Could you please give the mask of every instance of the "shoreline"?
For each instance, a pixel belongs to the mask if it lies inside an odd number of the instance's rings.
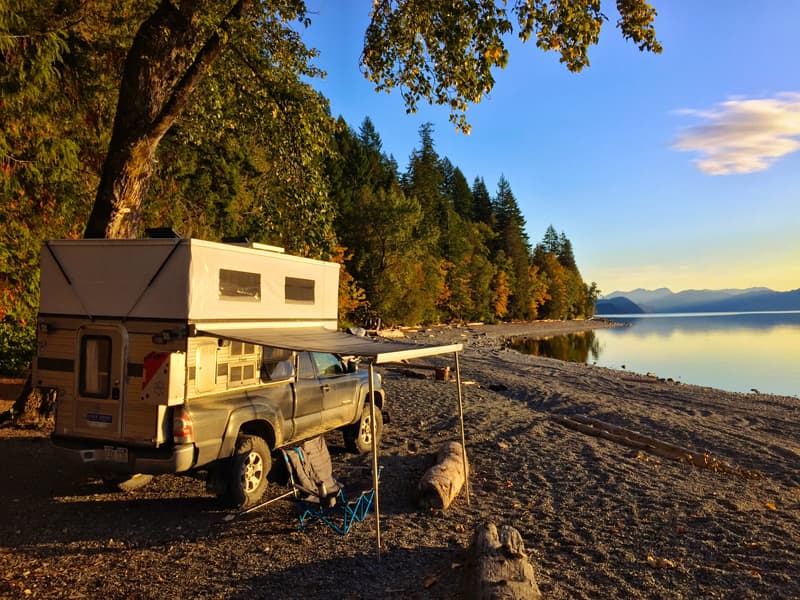
[[[501,341],[510,331],[539,336],[581,330],[587,322],[429,328],[407,333],[408,340],[429,343],[465,343],[461,358],[465,431],[470,470],[470,503],[463,490],[448,511],[418,509],[413,491],[442,443],[459,439],[456,385],[434,379],[430,367],[453,363],[442,356],[426,360],[422,369],[381,367],[390,417],[380,445],[382,560],[375,561],[374,518],[342,537],[320,528],[297,534],[292,504],[281,501],[245,517],[227,520],[201,482],[184,477],[160,476],[144,489],[124,496],[106,493],[98,479],[82,478],[53,453],[42,431],[0,429],[9,484],[0,488],[0,503],[6,511],[0,525],[0,592],[29,588],[42,597],[99,596],[246,598],[329,598],[331,589],[348,598],[457,598],[466,551],[475,528],[485,521],[514,526],[519,532],[545,599],[628,597],[774,599],[800,596],[800,400],[793,397],[738,393],[664,381],[631,372],[522,354],[505,348]],[[337,474],[347,465],[367,465],[369,457],[344,454],[339,432],[327,435]],[[575,423],[606,424],[614,436],[575,427]],[[181,577],[175,577],[174,564],[181,564]],[[635,439],[652,440],[636,448]],[[640,435],[629,439],[619,431]],[[663,448],[681,450],[672,456]]]

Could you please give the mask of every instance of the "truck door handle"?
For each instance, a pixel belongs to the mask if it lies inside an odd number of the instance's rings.
[[[328,384],[325,384],[321,385],[321,390],[324,392],[329,392],[330,390],[330,385]]]

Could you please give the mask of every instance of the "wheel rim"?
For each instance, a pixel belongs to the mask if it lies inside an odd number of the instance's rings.
[[[361,424],[360,432],[360,436],[363,442],[367,444],[371,443],[372,439],[371,419],[368,413],[363,418]]]
[[[247,456],[243,464],[242,473],[242,479],[243,489],[248,493],[255,491],[262,481],[264,473],[264,463],[260,454],[252,450]]]

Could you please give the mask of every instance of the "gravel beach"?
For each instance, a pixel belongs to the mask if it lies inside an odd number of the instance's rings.
[[[544,336],[609,326],[600,320],[434,328],[404,332],[411,341],[435,344],[464,343],[461,359],[467,448],[470,464],[470,503],[464,489],[448,510],[420,510],[413,491],[443,442],[460,439],[455,383],[434,379],[432,367],[452,365],[450,357],[381,369],[392,415],[382,441],[381,526],[383,546],[377,558],[373,516],[344,537],[322,528],[297,533],[292,504],[286,499],[244,516],[220,508],[201,482],[185,477],[158,476],[151,485],[131,494],[107,493],[99,481],[84,477],[52,450],[45,431],[0,428],[0,597],[63,598],[458,598],[466,550],[476,526],[486,521],[513,526],[520,532],[544,598],[800,598],[800,398],[736,393],[660,380],[656,377],[524,355],[505,348],[509,336]],[[370,460],[344,453],[340,433],[327,436],[336,470]]]

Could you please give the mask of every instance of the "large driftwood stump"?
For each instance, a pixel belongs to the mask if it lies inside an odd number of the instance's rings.
[[[460,443],[452,441],[441,445],[437,455],[437,463],[425,472],[417,487],[417,500],[419,505],[424,508],[438,508],[447,509],[460,491],[465,482],[466,478],[462,447]]]
[[[541,594],[535,579],[533,568],[528,559],[520,533],[513,527],[502,525],[499,528],[492,523],[483,523],[476,529],[469,550],[462,581],[462,596],[471,600],[541,600]]]

